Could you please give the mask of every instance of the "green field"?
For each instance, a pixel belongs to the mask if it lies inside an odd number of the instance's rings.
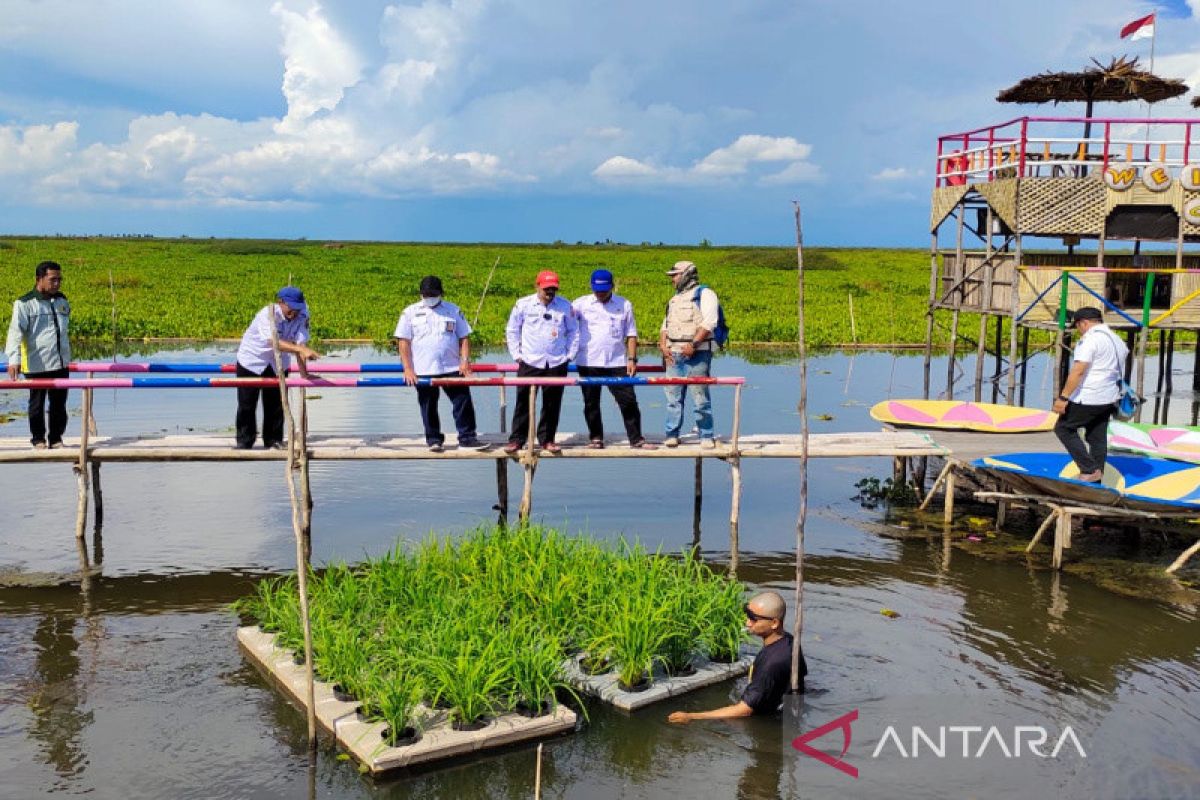
[[[492,264],[500,259],[478,319],[477,338],[482,343],[501,344],[505,321],[515,298],[532,292],[536,272],[550,268],[561,274],[562,294],[571,299],[588,292],[589,272],[602,267],[614,271],[619,292],[633,301],[644,340],[653,340],[672,287],[663,272],[678,259],[696,262],[702,279],[719,293],[732,333],[732,345],[796,341],[796,254],[793,248],[701,247],[598,245],[473,245],[348,243],[332,246],[323,242],[183,239],[42,238],[0,237],[0,296],[5,304],[32,288],[34,265],[43,259],[56,260],[64,266],[64,290],[73,306],[72,330],[76,337],[112,340],[114,295],[117,335],[124,339],[183,338],[206,339],[238,337],[255,312],[289,279],[305,291],[312,313],[315,338],[387,341],[403,308],[416,299],[418,282],[426,273],[442,276],[448,297],[473,318]],[[822,249],[806,249],[807,334],[809,346],[818,347],[852,343],[915,344],[923,342],[928,284],[928,253],[914,250]],[[849,309],[852,299],[856,326],[852,335]]]

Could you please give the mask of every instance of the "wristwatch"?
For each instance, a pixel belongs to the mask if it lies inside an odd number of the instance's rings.
[[[1065,402],[1069,402],[1069,398],[1065,396],[1060,394],[1057,399],[1064,401]]]

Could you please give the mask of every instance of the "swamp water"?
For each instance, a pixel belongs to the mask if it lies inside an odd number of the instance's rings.
[[[803,703],[780,718],[670,726],[664,716],[674,708],[700,709],[728,703],[730,683],[627,716],[594,703],[583,731],[545,744],[542,785],[546,797],[881,797],[950,795],[980,797],[1200,797],[1200,626],[1188,590],[1167,603],[1121,595],[1070,574],[1052,574],[1045,551],[1034,561],[976,556],[962,541],[947,548],[940,535],[915,535],[907,516],[862,507],[852,499],[858,479],[891,475],[891,459],[815,460],[810,471],[805,648],[811,672]],[[113,464],[105,467],[102,572],[86,593],[68,583],[78,565],[73,537],[75,481],[66,465],[0,465],[0,798],[82,793],[98,798],[531,797],[535,754],[531,746],[375,783],[324,746],[310,764],[301,715],[268,686],[237,650],[228,603],[245,594],[257,577],[294,566],[290,516],[280,463],[256,464]],[[317,463],[313,464],[314,562],[357,559],[435,530],[463,531],[493,517],[495,483],[492,463]],[[607,538],[625,534],[673,551],[691,543],[692,461],[584,460],[543,465],[534,486],[534,515],[548,524]],[[791,595],[798,476],[795,461],[745,461],[740,578]],[[876,429],[866,412],[878,399],[920,395],[921,357],[866,353],[812,358],[810,406],[813,432]],[[234,397],[225,390],[98,391],[95,408],[101,434],[206,431],[231,433]],[[315,433],[420,431],[415,399],[406,389],[328,389],[309,408]],[[747,376],[743,432],[797,429],[795,361],[724,357],[715,371]],[[730,477],[723,463],[706,463],[702,548],[713,564],[725,563]],[[856,712],[845,760],[858,777],[796,751],[793,738]],[[660,389],[639,389],[646,431],[659,432],[664,408]],[[496,431],[497,391],[475,392],[482,430]],[[1038,758],[1027,745],[1037,734],[1043,728],[1049,755],[1069,725],[1080,748],[1067,739],[1055,758]],[[728,435],[732,391],[713,388],[718,433]],[[567,390],[561,430],[582,429],[579,393]],[[214,360],[228,348],[154,353],[153,360]],[[835,757],[843,748],[837,727],[810,744]],[[389,356],[365,348],[330,352],[339,359],[377,361]],[[1031,369],[1028,405],[1043,405],[1050,392]],[[913,758],[913,726],[942,748],[940,757],[922,739]],[[0,425],[0,436],[23,436],[25,420]],[[606,425],[619,433],[619,418],[606,398]],[[515,503],[520,473],[509,469]]]

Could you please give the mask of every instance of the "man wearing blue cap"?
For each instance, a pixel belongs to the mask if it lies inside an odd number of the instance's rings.
[[[613,292],[614,282],[611,271],[599,269],[592,273],[590,283],[593,293],[574,300],[573,308],[579,320],[579,345],[576,361],[579,377],[634,377],[637,371],[637,331],[632,305],[629,301]],[[609,385],[609,389],[620,410],[631,447],[643,449],[656,449],[642,436],[640,412],[633,387],[628,385]],[[601,386],[581,386],[584,403],[584,414],[588,428],[590,449],[604,448],[604,432],[600,407]]]
[[[307,345],[309,338],[309,316],[303,293],[298,288],[289,286],[278,291],[277,301],[261,309],[243,335],[237,354],[236,373],[238,377],[276,377],[272,332],[271,314],[274,318],[283,368],[286,374],[290,364],[290,354],[297,355],[301,374],[307,378],[307,360],[319,358],[319,354]],[[277,388],[239,387],[236,420],[236,445],[238,449],[251,449],[257,436],[256,411],[260,394],[262,398],[263,414],[262,436],[264,447],[271,449],[284,449],[284,423],[281,394]]]

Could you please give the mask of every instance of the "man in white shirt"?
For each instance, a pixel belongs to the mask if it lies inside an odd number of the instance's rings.
[[[669,302],[660,331],[660,345],[667,377],[706,377],[710,376],[713,342],[712,335],[719,322],[719,299],[713,290],[699,283],[696,265],[689,261],[679,261],[666,273],[672,280],[676,292]],[[664,442],[667,447],[678,447],[682,424],[684,388],[691,394],[701,447],[708,449],[715,448],[714,432],[709,387],[703,384],[665,386],[667,405]]]
[[[506,328],[507,347],[511,356],[518,364],[517,377],[565,377],[568,372],[568,363],[575,358],[579,342],[577,322],[571,304],[558,296],[559,278],[555,272],[546,270],[539,273],[536,279],[537,292],[519,299],[513,307]],[[559,420],[563,390],[563,386],[542,386],[539,390],[543,398],[543,405],[537,428],[537,439],[542,448],[553,455],[562,451],[554,441]],[[518,387],[510,437],[504,449],[508,453],[514,453],[526,444],[530,414],[529,393],[527,387]]]
[[[1072,314],[1072,324],[1081,337],[1073,353],[1073,363],[1060,395],[1053,404],[1053,409],[1059,416],[1054,432],[1069,453],[1080,472],[1078,480],[1094,483],[1102,481],[1107,452],[1107,424],[1119,395],[1119,382],[1128,352],[1127,346],[1104,322],[1100,310],[1094,307],[1082,307]],[[1079,434],[1080,428],[1085,432],[1082,440]]]
[[[481,449],[489,446],[477,440],[475,414],[469,386],[436,386],[418,384],[418,378],[434,378],[471,377],[469,335],[473,330],[458,306],[443,299],[443,284],[438,276],[425,276],[419,285],[420,301],[405,308],[394,332],[407,384],[415,386],[427,445],[430,451],[440,453],[444,448],[444,437],[441,431],[438,403],[442,388],[451,402],[460,448]]]
[[[592,273],[590,283],[593,293],[579,298],[572,304],[579,322],[579,345],[576,360],[579,377],[619,378],[635,376],[637,371],[637,330],[631,302],[613,292],[614,282],[612,272],[599,268]],[[628,385],[609,385],[609,389],[620,409],[631,448],[657,449],[642,436],[640,412],[633,387]],[[588,428],[590,449],[604,448],[604,433],[600,403],[602,386],[581,386],[584,404],[584,415]]]
[[[238,377],[276,377],[270,314],[274,316],[283,368],[286,374],[290,364],[290,354],[298,355],[300,373],[307,377],[307,360],[319,358],[319,354],[307,345],[309,338],[309,312],[301,289],[289,286],[278,291],[277,301],[261,309],[243,335],[237,354],[236,373]],[[236,445],[238,449],[252,449],[256,436],[256,410],[260,393],[262,398],[263,414],[262,436],[264,447],[271,449],[284,449],[284,422],[281,396],[278,388],[239,387],[236,420]]]

